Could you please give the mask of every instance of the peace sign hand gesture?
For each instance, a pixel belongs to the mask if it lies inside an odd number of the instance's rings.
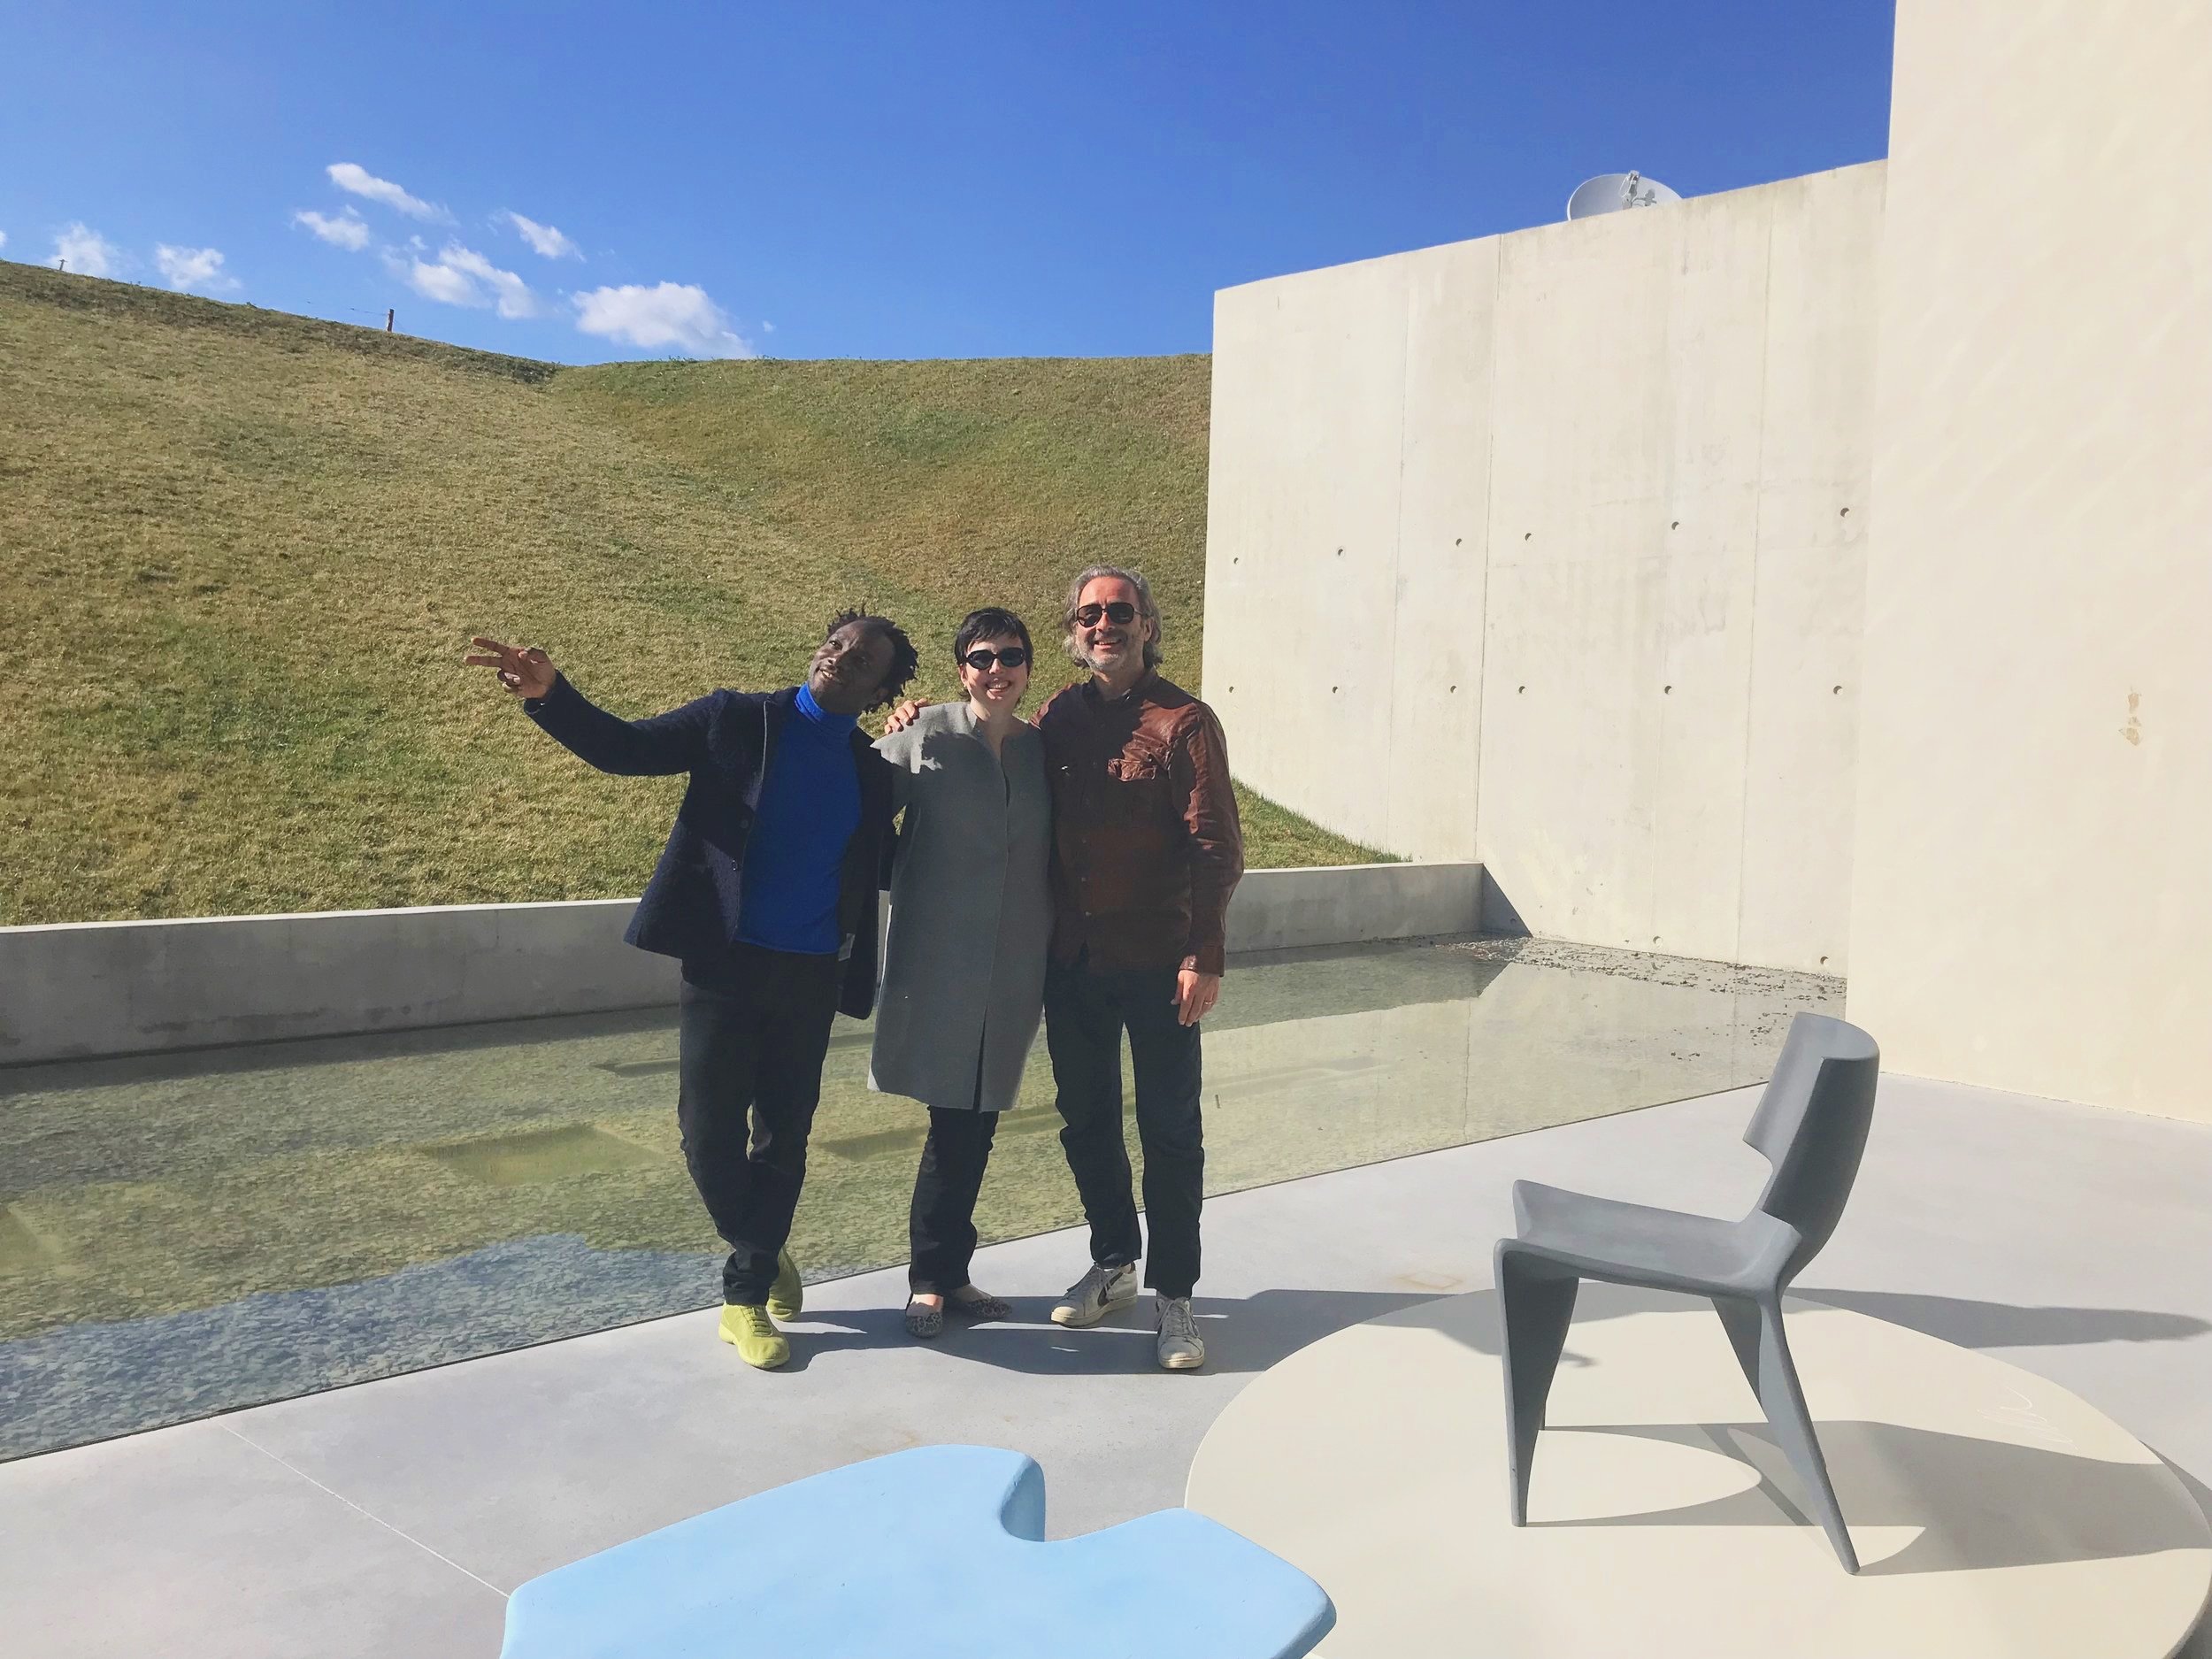
[[[499,680],[511,693],[526,698],[542,698],[553,689],[557,675],[547,652],[535,648],[518,649],[492,639],[478,636],[471,641],[481,654],[469,655],[465,660],[465,665],[495,667]]]

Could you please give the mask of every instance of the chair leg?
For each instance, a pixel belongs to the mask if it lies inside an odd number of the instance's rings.
[[[1759,1303],[1758,1358],[1755,1386],[1764,1415],[1789,1463],[1809,1494],[1811,1508],[1846,1571],[1855,1575],[1861,1567],[1832,1484],[1786,1341],[1779,1301]]]
[[[1509,1250],[1502,1240],[1495,1256],[1509,1446],[1510,1519],[1516,1526],[1525,1525],[1527,1493],[1535,1445],[1545,1419],[1546,1403],[1571,1321],[1579,1282],[1576,1275],[1519,1251]]]
[[[1755,1397],[1759,1396],[1760,1354],[1762,1320],[1756,1302],[1716,1296],[1711,1302],[1725,1331],[1741,1370]]]

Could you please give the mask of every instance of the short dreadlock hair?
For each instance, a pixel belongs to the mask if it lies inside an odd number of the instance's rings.
[[[833,618],[824,636],[826,641],[844,627],[856,624],[885,636],[891,647],[891,660],[871,707],[880,707],[894,703],[919,668],[919,655],[906,633],[892,620],[858,609],[846,609]]]

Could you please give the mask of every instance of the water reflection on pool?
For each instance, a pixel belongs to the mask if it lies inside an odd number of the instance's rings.
[[[672,1010],[0,1071],[0,1456],[12,1456],[703,1305],[717,1296],[718,1248],[682,1169],[673,1117],[675,1033]],[[1238,959],[1206,1031],[1208,1191],[1222,1193],[1761,1081],[1793,1011],[1839,1009],[1839,981],[1525,941],[1477,941],[1302,952]],[[918,1106],[866,1090],[867,1027],[841,1020],[830,1055],[795,1248],[812,1278],[903,1261],[907,1196],[924,1127]],[[1017,1111],[1002,1125],[978,1217],[987,1240],[1069,1225],[1080,1216],[1057,1144],[1048,1064],[1039,1043]]]

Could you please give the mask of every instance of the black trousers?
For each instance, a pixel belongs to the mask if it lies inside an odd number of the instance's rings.
[[[707,971],[687,963],[680,999],[680,1123],[687,1168],[719,1234],[732,1247],[723,1273],[726,1302],[762,1304],[776,1276],[778,1255],[787,1241],[805,1173],[807,1144],[818,1100],[821,1071],[846,964],[834,956],[795,955],[738,944],[727,960]]]
[[[978,1110],[954,1110],[928,1108],[930,1125],[917,1173],[910,1214],[910,1290],[921,1294],[947,1294],[971,1283],[972,1257],[979,1241],[973,1214],[995,1133],[999,1114]]]
[[[1145,1285],[1165,1296],[1188,1296],[1198,1279],[1204,1157],[1201,1102],[1201,1029],[1180,1025],[1174,1002],[1179,977],[1173,969],[1101,972],[1084,960],[1048,967],[1045,997],[1047,1035],[1064,1126],[1060,1139],[1090,1225],[1093,1261],[1117,1267],[1145,1256]],[[1126,1029],[1133,1067],[1137,1126],[1144,1157],[1143,1196],[1150,1238],[1144,1252],[1123,1131],[1121,1036]]]

